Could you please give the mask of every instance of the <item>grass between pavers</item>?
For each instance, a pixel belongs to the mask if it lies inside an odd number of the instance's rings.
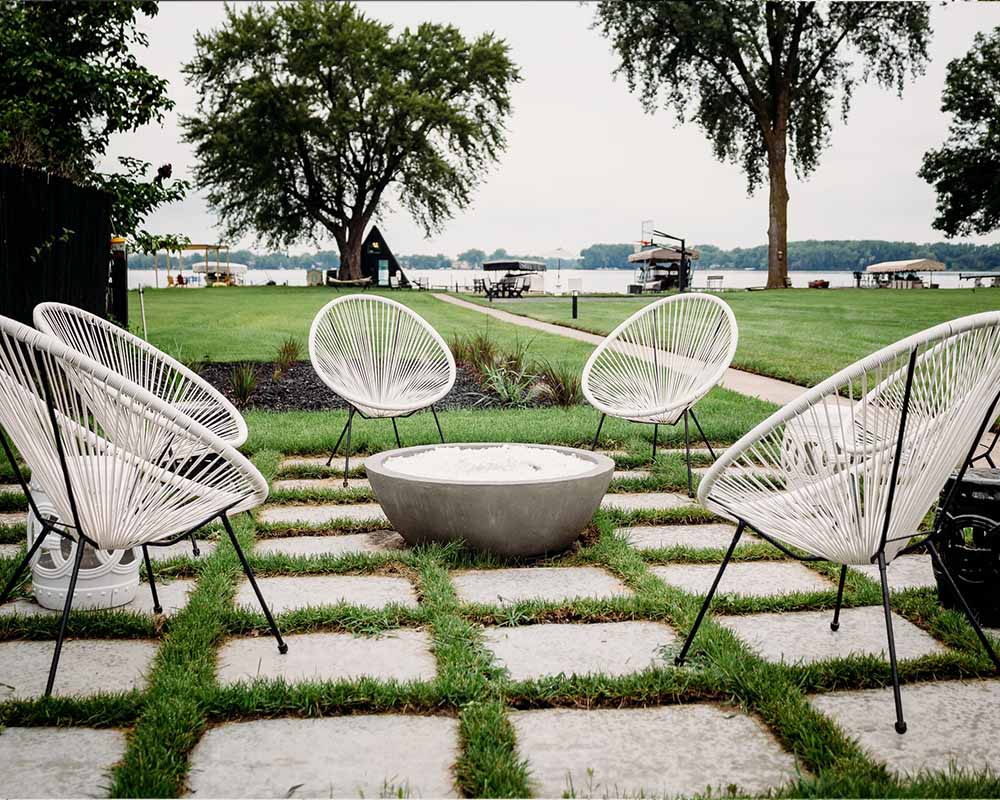
[[[762,720],[805,769],[801,777],[781,792],[787,796],[991,796],[1000,792],[1000,780],[988,774],[940,774],[899,781],[866,756],[832,721],[813,710],[805,698],[808,693],[889,685],[888,664],[870,657],[850,657],[804,666],[765,663],[715,620],[714,615],[833,608],[835,583],[826,591],[764,599],[720,597],[704,625],[685,669],[666,666],[627,676],[556,676],[534,681],[511,681],[480,641],[480,626],[646,619],[669,623],[681,637],[692,623],[702,598],[663,583],[648,571],[651,564],[672,562],[717,563],[723,551],[682,548],[649,552],[635,551],[615,530],[629,525],[718,522],[712,514],[695,506],[680,509],[598,512],[580,549],[552,558],[519,561],[475,554],[454,545],[419,548],[402,552],[315,558],[268,555],[250,556],[260,575],[397,574],[412,580],[420,600],[418,608],[393,607],[378,611],[344,605],[290,612],[278,617],[284,634],[332,629],[369,636],[398,627],[423,627],[430,631],[439,674],[433,681],[403,683],[362,680],[287,684],[279,679],[220,687],[215,678],[216,650],[229,635],[269,635],[263,616],[255,609],[233,609],[232,599],[243,574],[228,540],[221,541],[214,554],[195,561],[186,556],[153,567],[159,575],[195,575],[198,582],[188,605],[158,633],[163,637],[146,692],[75,700],[65,698],[0,704],[0,724],[58,724],[112,726],[129,729],[129,749],[114,775],[114,796],[177,796],[184,791],[190,752],[207,726],[226,721],[267,717],[388,712],[450,714],[459,720],[460,753],[454,771],[459,790],[467,796],[526,796],[530,791],[530,753],[519,752],[507,710],[551,707],[610,708],[707,701],[735,703]],[[610,571],[634,591],[633,597],[556,603],[521,602],[506,608],[460,604],[448,576],[459,569],[495,569],[519,564],[556,567],[595,566]],[[990,675],[990,666],[961,615],[941,609],[932,590],[894,592],[893,609],[954,650],[902,664],[903,681]],[[846,582],[845,607],[879,602],[878,585],[853,571]],[[241,514],[234,522],[241,542],[248,548],[255,537],[278,532]],[[775,558],[771,545],[752,543],[736,551],[737,561]],[[254,459],[272,479],[279,462],[276,450],[258,451]],[[112,635],[87,629],[79,614],[72,617],[74,636]],[[819,565],[816,569],[832,579],[837,568]]]
[[[804,289],[758,292],[727,292],[720,296],[732,307],[739,327],[739,345],[732,365],[741,369],[810,386],[877,349],[936,324],[962,316],[1000,308],[1000,288],[925,291],[849,289],[819,291]],[[578,318],[573,320],[569,297],[495,302],[493,308],[606,336],[631,314],[659,297],[578,298]],[[462,295],[464,299],[486,306],[491,305],[484,298]]]

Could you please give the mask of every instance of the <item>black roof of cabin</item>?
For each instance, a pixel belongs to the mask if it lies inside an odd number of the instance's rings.
[[[392,276],[400,269],[399,264],[377,226],[373,224],[362,244],[362,251],[363,271],[376,277],[378,273],[377,263],[379,259],[387,259],[389,263],[389,271]],[[369,273],[369,263],[374,268]]]

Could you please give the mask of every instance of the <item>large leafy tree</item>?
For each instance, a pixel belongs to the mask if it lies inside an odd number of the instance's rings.
[[[469,42],[454,26],[427,24],[394,35],[391,27],[365,16],[350,3],[306,1],[274,7],[230,7],[222,28],[197,38],[197,55],[184,69],[199,93],[198,114],[183,119],[186,139],[195,144],[199,162],[196,174],[230,236],[250,233],[276,247],[327,235],[336,240],[347,275],[358,278],[364,229],[390,196],[401,204],[428,233],[439,228],[455,209],[465,207],[480,179],[505,146],[505,122],[510,110],[509,89],[519,76],[504,42],[487,33]]]
[[[909,74],[920,74],[925,64],[930,33],[928,5],[920,2],[758,2],[754,0],[605,0],[597,6],[597,24],[621,58],[618,69],[649,112],[664,104],[673,108],[678,120],[694,119],[710,137],[717,158],[741,164],[752,193],[766,176],[769,186],[768,287],[784,287],[787,274],[787,166],[789,158],[800,177],[812,173],[831,134],[830,109],[839,97],[841,116],[846,119],[855,82],[873,80],[900,93]]]
[[[132,235],[145,216],[159,204],[181,198],[186,187],[184,181],[170,181],[170,165],[163,165],[153,176],[148,163],[132,158],[119,159],[122,170],[109,175],[96,169],[114,134],[131,132],[148,123],[160,121],[173,104],[167,94],[167,82],[141,66],[134,52],[147,44],[147,38],[137,27],[137,15],[155,16],[158,4],[144,0],[118,0],[109,3],[75,2],[44,3],[0,1],[0,150],[0,161],[42,169],[86,185],[101,187],[113,194],[112,228],[121,235]]]
[[[948,236],[986,234],[1000,227],[1000,27],[989,33],[977,33],[972,49],[964,56],[949,62],[941,110],[953,114],[948,138],[941,148],[929,151],[925,154],[919,175],[934,186],[938,196],[936,217],[932,225]]]

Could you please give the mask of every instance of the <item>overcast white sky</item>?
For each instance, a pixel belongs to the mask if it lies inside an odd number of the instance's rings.
[[[608,42],[592,29],[593,9],[577,2],[360,3],[367,14],[401,28],[428,21],[456,24],[468,37],[492,30],[508,41],[524,80],[514,88],[507,151],[485,180],[469,208],[454,217],[441,232],[427,239],[404,212],[389,213],[380,225],[395,253],[456,253],[470,247],[536,254],[562,247],[574,252],[595,242],[623,242],[638,239],[642,219],[653,218],[661,229],[727,248],[766,243],[767,199],[764,189],[748,199],[743,174],[736,165],[717,163],[703,134],[693,123],[676,128],[668,111],[647,115],[622,81],[611,78],[616,62]],[[939,111],[946,62],[967,52],[976,32],[1000,26],[1000,3],[951,3],[933,6],[931,60],[924,76],[908,86],[901,100],[875,86],[858,86],[847,126],[836,123],[831,146],[823,155],[819,169],[806,181],[790,181],[789,239],[871,238],[925,242],[944,238],[931,228],[935,194],[916,174],[923,152],[943,142],[949,119]],[[158,164],[172,161],[176,175],[186,174],[193,164],[193,151],[181,142],[176,115],[193,113],[195,97],[179,69],[194,54],[193,33],[218,27],[225,15],[222,2],[163,2],[155,19],[142,21],[151,43],[140,59],[150,69],[169,80],[176,109],[163,124],[114,140],[111,155],[135,155]],[[158,210],[144,226],[152,232],[184,233],[196,241],[218,239],[215,217],[196,188],[185,201]],[[999,242],[1000,234],[967,241]],[[292,252],[313,248],[306,242]]]

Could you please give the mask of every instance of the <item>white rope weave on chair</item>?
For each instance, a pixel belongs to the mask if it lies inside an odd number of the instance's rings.
[[[248,430],[242,415],[222,394],[194,372],[160,350],[116,325],[84,310],[62,303],[42,303],[34,308],[33,320],[37,328],[129,380],[198,422],[235,447],[242,445],[247,440]]]
[[[267,482],[248,460],[218,436],[141,387],[47,335],[0,316],[0,425],[46,492],[63,527],[79,522],[82,533],[100,549],[119,550],[168,539],[191,529],[228,509],[231,514],[258,506],[267,498]],[[199,454],[178,460],[177,452]]]
[[[731,362],[737,346],[738,332],[735,319],[727,303],[709,294],[683,294],[665,298],[648,305],[627,319],[612,332],[592,354],[584,368],[581,388],[588,402],[604,414],[639,422],[673,424],[718,382]]]
[[[867,564],[879,553],[891,492],[893,496],[885,549],[886,559],[892,559],[915,532],[951,474],[967,456],[1000,389],[1000,311],[962,318],[927,330],[877,352],[827,379],[753,429],[723,454],[699,484],[699,500],[705,507],[734,520],[740,519],[784,544],[840,564]],[[914,367],[905,427],[897,459],[899,436],[911,358]]]
[[[395,301],[376,295],[350,295],[333,300],[322,308],[313,321],[309,337],[309,353],[314,368],[320,378],[339,396],[368,417],[396,417],[425,408],[441,399],[451,390],[456,378],[455,361],[444,340],[424,319],[407,307]]]

